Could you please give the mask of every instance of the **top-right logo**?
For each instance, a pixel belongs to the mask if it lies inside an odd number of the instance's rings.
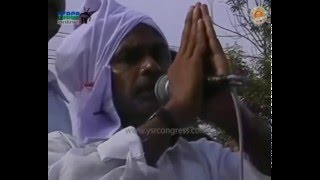
[[[268,19],[268,12],[265,8],[261,6],[256,6],[258,7],[253,8],[250,13],[251,19],[253,23],[257,25],[261,25],[265,23]]]

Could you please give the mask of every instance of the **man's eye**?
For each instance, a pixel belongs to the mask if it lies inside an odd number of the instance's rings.
[[[165,67],[169,66],[171,61],[170,60],[170,54],[168,49],[164,48],[155,48],[151,50],[151,54],[152,56],[161,66]]]
[[[139,50],[129,50],[125,52],[124,52],[119,55],[117,59],[118,59],[123,63],[125,63],[129,65],[133,65],[139,62],[142,58],[144,54],[143,51]]]

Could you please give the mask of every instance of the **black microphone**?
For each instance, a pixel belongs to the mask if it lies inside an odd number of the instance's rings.
[[[244,86],[247,82],[247,80],[245,77],[236,75],[230,75],[226,76],[208,76],[205,81],[206,82],[204,83],[208,85],[204,87],[206,88],[210,88],[225,87],[229,86],[230,87]],[[166,104],[169,100],[169,82],[168,77],[165,73],[164,75],[160,76],[155,85],[154,91],[157,99],[161,104]]]

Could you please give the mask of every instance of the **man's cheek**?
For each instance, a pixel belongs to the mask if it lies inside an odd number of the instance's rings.
[[[127,86],[126,89],[128,94],[132,97],[134,97],[136,94],[138,89],[137,86],[137,76],[133,74],[129,74],[131,75],[128,75],[126,80],[127,82],[126,81]]]

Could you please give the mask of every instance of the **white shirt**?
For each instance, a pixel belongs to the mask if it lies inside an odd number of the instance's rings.
[[[150,180],[211,180],[235,180],[239,179],[239,175],[240,157],[238,153],[231,152],[228,148],[223,148],[220,144],[207,140],[203,138],[197,141],[189,142],[181,138],[177,142],[174,146],[167,149],[159,159],[157,168],[147,166],[141,141],[133,127],[128,127],[118,132],[106,141],[93,143],[83,146],[78,142],[76,138],[61,132],[53,132],[48,134],[48,180]],[[268,179],[272,178],[263,175],[256,170],[248,161],[244,161],[244,180]]]

